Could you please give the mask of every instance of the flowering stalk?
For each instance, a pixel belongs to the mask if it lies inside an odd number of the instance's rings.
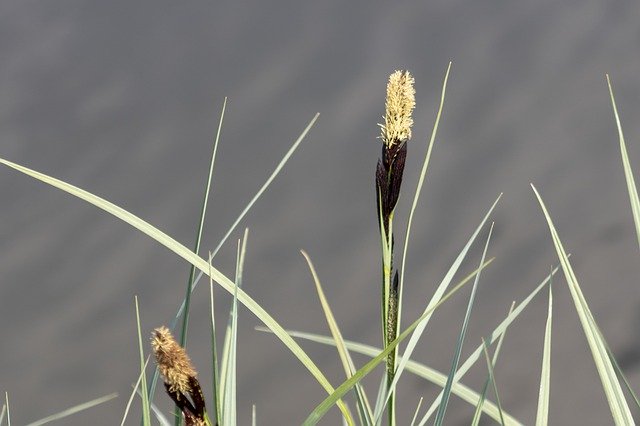
[[[158,368],[163,377],[166,391],[178,408],[182,411],[186,426],[212,426],[207,414],[203,394],[197,378],[197,374],[186,351],[175,340],[168,328],[161,327],[154,330],[152,335],[151,344]]]
[[[407,151],[407,143],[411,137],[412,115],[415,103],[414,79],[408,71],[395,71],[388,79],[384,121],[381,125],[382,153],[377,165],[376,181],[379,227],[381,237],[382,257],[382,285],[381,312],[383,343],[385,347],[397,337],[399,325],[398,311],[400,305],[398,271],[393,269],[393,218],[396,205],[399,197]],[[392,383],[395,372],[398,347],[387,357],[387,386]],[[393,393],[389,401],[389,425],[395,426],[395,398]]]

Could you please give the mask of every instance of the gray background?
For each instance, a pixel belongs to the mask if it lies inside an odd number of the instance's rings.
[[[494,217],[496,227],[489,254],[498,258],[483,277],[465,348],[467,354],[504,316],[512,300],[522,300],[557,261],[546,225],[528,182],[536,183],[547,203],[594,313],[634,386],[640,385],[638,252],[604,74],[611,73],[633,164],[640,169],[639,126],[640,15],[636,1],[558,1],[302,2],[37,1],[13,0],[0,3],[0,156],[66,180],[113,201],[192,247],[211,147],[223,98],[229,97],[202,251],[211,250],[316,111],[322,113],[318,122],[282,174],[241,225],[250,227],[245,289],[286,327],[328,333],[309,274],[298,249],[305,248],[312,256],[346,338],[379,344],[379,244],[375,214],[373,174],[380,147],[377,138],[387,76],[396,68],[408,68],[416,77],[415,128],[396,222],[404,222],[434,117],[446,64],[454,62],[442,124],[414,228],[407,268],[405,323],[420,314],[434,288],[496,196],[505,193]],[[115,390],[121,397],[62,424],[118,424],[139,367],[133,297],[139,295],[144,334],[169,321],[184,294],[188,265],[148,238],[86,204],[9,169],[1,169],[0,180],[0,390],[9,392],[14,424],[22,424]],[[252,330],[259,321],[241,308],[238,369],[239,423],[247,425],[255,402],[260,425],[297,424],[324,398],[323,390],[277,339]],[[552,424],[610,424],[610,414],[564,280],[556,280],[551,417]],[[496,373],[504,407],[527,423],[534,421],[546,304],[544,296],[537,298],[508,333]],[[446,372],[467,301],[468,290],[438,312],[415,357]],[[189,347],[209,394],[208,294],[203,286],[194,297]],[[408,424],[420,395],[431,402],[437,388],[407,375],[400,390],[400,423]],[[343,378],[334,350],[303,343],[336,386]],[[467,424],[474,409],[454,398],[447,413],[447,424]],[[239,229],[217,258],[216,266],[232,276]],[[229,299],[217,286],[219,322],[224,323]],[[487,372],[480,364],[465,382],[479,388]],[[481,244],[477,244],[464,269],[467,273],[478,263]],[[323,424],[338,423],[335,408]],[[166,409],[169,399],[160,392],[156,400]],[[366,384],[374,395],[379,375]],[[137,424],[137,404],[129,422]]]

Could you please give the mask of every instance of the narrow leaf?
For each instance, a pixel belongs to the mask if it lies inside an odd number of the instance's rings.
[[[321,283],[313,264],[307,253],[303,249],[301,252],[307,262],[315,284],[317,293],[329,327],[345,372],[347,379],[352,376],[356,369],[348,350],[344,343],[343,337],[333,313],[324,293]],[[355,387],[358,410],[365,425],[372,425],[373,423],[371,408],[368,400],[361,385],[358,382]]]
[[[39,426],[67,417],[71,415],[85,410],[113,399],[117,397],[117,393],[113,393],[72,407],[52,415],[31,423],[26,426]]]
[[[485,338],[482,339],[483,346],[483,350],[487,364],[488,369],[491,383],[493,384],[494,393],[496,398],[496,402],[497,402],[501,420],[501,425],[504,426],[505,424],[502,407],[501,406],[495,375],[492,363],[489,355],[488,348]]]
[[[553,304],[552,285],[549,285],[549,296],[547,322],[546,322],[544,343],[543,352],[543,360],[542,364],[540,384],[538,404],[536,419],[536,426],[546,426],[548,423],[549,399],[550,395],[550,382],[551,360],[552,317],[552,308]]]
[[[135,395],[138,390],[143,377],[145,374],[146,368],[150,357],[148,356],[145,362],[144,367],[141,371],[135,384],[125,407],[125,409],[121,423],[121,426],[124,426],[126,420],[130,409],[130,407]],[[140,394],[142,402],[144,400],[144,391]]]
[[[584,331],[591,350],[614,421],[618,424],[633,424],[633,419],[614,369],[596,325],[595,320],[586,301],[574,272],[554,226],[551,218],[541,197],[535,187],[531,185],[534,191],[545,216],[555,247],[563,269],[566,280]]]
[[[213,395],[214,417],[217,424],[221,424],[222,420],[221,413],[221,401],[218,359],[215,318],[215,310],[213,280],[209,277],[210,285],[210,311],[211,333],[212,363],[212,385]],[[209,252],[209,276],[211,275],[211,267],[212,256]]]
[[[142,336],[140,320],[138,299],[136,295],[134,298],[135,302],[136,318],[138,336],[139,350],[140,361],[141,377],[142,375],[141,384],[145,390],[147,387],[145,369],[146,365],[144,355],[144,348],[142,340]],[[150,409],[148,395],[145,391],[142,398],[142,420],[144,426],[151,426],[150,417]]]
[[[412,419],[411,426],[414,426],[418,416],[421,405],[423,401],[423,397],[421,397],[418,403]]]
[[[461,330],[457,342],[451,367],[443,393],[443,398],[436,416],[435,425],[438,426],[442,426],[451,391],[452,384],[459,362],[461,356],[462,348],[468,326],[472,308],[475,300],[475,297],[479,280],[481,274],[479,272],[476,276],[465,314]],[[481,267],[484,263],[494,225],[492,224],[485,245],[480,264]]]
[[[194,253],[199,254],[201,242],[210,190],[214,167],[220,136],[227,100],[225,97],[221,113],[217,132],[215,140],[209,165],[209,171],[205,188],[203,200],[201,208],[200,217],[196,234],[196,239]],[[185,299],[185,306],[183,316],[182,330],[180,337],[180,345],[186,349],[190,303],[196,269],[195,265],[191,264]]]
[[[8,396],[8,392],[5,392],[5,402],[7,418],[7,425],[10,426],[11,426],[11,420]]]
[[[491,380],[490,374],[488,374],[482,389],[479,402],[476,406],[476,410],[472,422],[472,426],[478,426],[482,414],[482,410],[485,402],[487,393]],[[506,334],[506,332],[500,336],[494,354],[492,362],[492,366],[494,369]],[[508,315],[512,312],[515,306],[515,300],[511,306]],[[501,411],[503,415],[500,420],[505,416]]]
[[[619,142],[623,165],[632,212],[639,246],[640,246],[640,200],[635,182],[633,173],[628,155],[625,141],[617,108],[609,75],[606,75],[611,101],[616,122],[619,138]]]

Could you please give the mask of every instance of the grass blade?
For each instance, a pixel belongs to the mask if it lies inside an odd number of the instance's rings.
[[[315,284],[317,293],[329,327],[345,372],[347,379],[355,373],[356,369],[348,350],[344,343],[343,337],[323,290],[322,286],[311,259],[305,251],[301,249],[301,252],[307,262]],[[369,402],[360,383],[356,383],[355,390],[358,410],[365,425],[373,425],[373,416]]]
[[[256,407],[254,403],[252,406],[252,426],[256,426],[257,424],[256,411]]]
[[[462,282],[451,290],[438,301],[435,305],[428,309],[415,321],[394,340],[387,345],[380,353],[362,367],[349,379],[344,382],[331,394],[312,411],[303,424],[305,426],[315,425],[329,410],[335,403],[354,387],[354,385],[364,378],[368,374],[381,362],[385,360],[388,354],[402,341],[412,333],[414,329],[418,326],[439,307],[464,286],[467,282]]]
[[[211,278],[209,278],[210,284],[210,311],[211,333],[212,361],[212,381],[213,401],[215,420],[217,424],[221,424],[222,419],[221,412],[220,389],[218,362],[218,355],[216,337],[215,312],[213,282]],[[209,274],[211,277],[211,264],[212,258],[211,253],[209,253]]]
[[[5,392],[5,401],[7,420],[7,425],[10,426],[11,426],[11,421],[9,400],[8,397],[8,392]]]
[[[536,419],[536,426],[546,426],[548,422],[550,387],[551,355],[552,320],[552,307],[553,303],[552,286],[551,284],[549,287],[549,296],[547,322],[546,321],[543,355],[540,384],[538,404]]]
[[[85,410],[108,401],[113,399],[117,397],[117,393],[113,393],[81,404],[80,404],[34,422],[28,424],[27,426],[40,426],[51,422],[57,420],[67,417],[71,415]]]
[[[227,102],[227,98],[225,97],[221,113],[217,132],[213,148],[209,166],[209,171],[206,184],[203,201],[201,208],[200,217],[196,234],[196,239],[194,253],[198,254],[200,250],[201,241],[210,191],[211,183],[220,136],[223,121]],[[182,329],[180,337],[180,345],[186,349],[188,327],[188,323],[191,297],[195,274],[196,269],[193,263],[190,268],[184,307]],[[181,420],[182,417],[177,418]]]
[[[398,315],[398,332],[400,328],[402,299],[402,291],[404,282],[406,258],[407,257],[409,240],[411,234],[412,222],[424,182],[436,136],[442,112],[446,93],[447,84],[452,64],[453,63],[449,62],[445,75],[442,87],[440,102],[435,121],[430,138],[426,154],[423,163],[419,179],[414,195],[409,215],[407,222],[401,262],[400,273]]]
[[[495,375],[492,363],[489,355],[488,348],[485,338],[482,338],[483,350],[487,364],[488,369],[489,373],[490,379],[493,385],[494,392],[498,406],[499,414],[500,412],[501,425],[504,426],[505,424],[502,407],[501,406]]]
[[[130,407],[135,395],[138,390],[143,377],[145,373],[146,369],[150,356],[148,356],[144,364],[144,368],[142,368],[138,378],[134,386],[131,394],[127,402],[121,423],[121,426],[124,426],[127,417],[130,409]],[[144,397],[142,393],[140,393],[141,398],[144,402]]]
[[[236,380],[237,342],[237,331],[238,309],[237,289],[241,287],[243,276],[244,262],[246,251],[246,246],[248,235],[248,228],[245,231],[242,241],[238,243],[238,256],[236,272],[236,291],[234,296],[231,314],[231,326],[228,332],[230,343],[226,349],[224,356],[227,362],[225,369],[226,387],[224,388],[223,401],[223,425],[236,426],[237,422],[236,405],[237,385]]]
[[[616,122],[619,138],[619,143],[627,187],[637,236],[639,247],[640,245],[640,201],[629,159],[619,116],[609,75],[607,73],[606,77],[613,110]]]
[[[545,216],[555,247],[563,269],[566,280],[590,348],[592,353],[613,418],[616,424],[634,424],[633,419],[614,369],[596,325],[595,320],[586,301],[574,272],[541,196],[533,185],[531,185],[534,191]]]
[[[0,163],[70,194],[87,202],[122,220],[147,235],[190,263],[195,264],[199,270],[206,274],[211,274],[211,278],[227,291],[233,295],[236,285],[214,267],[209,268],[208,262],[171,237],[135,215],[104,199],[79,188],[62,181],[4,159],[0,158]],[[242,304],[269,328],[302,363],[328,394],[334,393],[334,389],[324,375],[304,351],[284,330],[280,324],[246,293],[241,289],[237,289],[238,302]],[[344,403],[339,401],[338,406],[344,416],[353,424],[353,420],[350,416]],[[309,125],[305,131],[309,130]]]
[[[152,411],[156,418],[158,422],[161,426],[170,426],[171,424],[168,420],[160,410],[154,403],[150,404]],[[141,397],[141,393],[138,389],[138,393]]]
[[[528,305],[531,301],[542,289],[546,285],[550,282],[551,278],[559,270],[559,265],[552,270],[552,274],[544,280],[514,309],[512,313],[507,316],[492,332],[486,339],[492,345],[506,330],[510,325]],[[482,354],[483,348],[480,344],[476,349],[459,368],[454,378],[454,383],[458,382],[475,363],[479,359]],[[435,411],[439,405],[442,397],[442,392],[435,400],[423,418],[421,423],[426,422]],[[512,424],[507,418],[506,425]]]
[[[622,378],[626,388],[629,393],[632,397],[637,408],[640,410],[640,400],[635,392],[632,388],[627,378],[616,359],[608,344],[598,329],[609,356],[617,374]]]
[[[426,308],[425,312],[430,310],[440,299],[450,284],[454,276],[457,272],[468,251],[499,201],[502,195],[500,194],[486,214],[480,224],[476,229],[454,262],[441,282]],[[385,401],[388,401],[405,367],[408,360],[411,356],[432,315],[426,315],[424,320],[414,331],[409,341],[402,357],[403,361],[399,362],[393,381],[387,391],[387,395]],[[376,412],[375,419],[377,423],[381,417],[382,412]]]
[[[472,422],[472,426],[478,426],[482,413],[482,409],[485,402],[488,389],[489,385],[491,381],[491,376],[488,374],[483,387],[478,404],[476,406],[476,410]],[[494,369],[497,362],[498,355],[499,355],[506,332],[500,336],[494,354],[492,362],[492,366]],[[512,312],[515,306],[515,300],[511,306],[508,315]],[[505,414],[500,410],[501,418],[498,420],[502,420]]]
[[[141,384],[143,389],[147,389],[146,376],[146,363],[144,357],[144,349],[142,341],[142,335],[140,321],[138,298],[135,295],[134,300],[135,302],[136,318],[138,336],[139,350],[140,361],[141,377]],[[147,392],[143,392],[142,399],[142,421],[144,426],[151,426],[150,415],[150,408],[148,396]]]
[[[0,426],[3,423],[5,415],[6,415],[7,407],[7,405],[5,404],[3,404],[2,409],[0,412]]]
[[[463,344],[468,326],[472,308],[475,301],[475,297],[479,281],[480,275],[480,271],[475,278],[462,326],[458,339],[449,375],[443,393],[443,398],[441,402],[436,416],[435,425],[438,426],[442,426],[451,391],[452,384],[455,373],[457,369],[461,354]],[[481,267],[484,263],[493,229],[494,224],[492,223],[485,245],[480,264]]]
[[[415,425],[415,422],[419,413],[420,408],[423,401],[423,397],[420,398],[413,416],[412,421],[410,425],[413,426]]]

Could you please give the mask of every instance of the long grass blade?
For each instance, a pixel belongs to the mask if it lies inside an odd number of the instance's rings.
[[[160,425],[161,426],[170,426],[171,424],[165,416],[160,410],[154,403],[150,403],[151,409],[157,420]],[[141,393],[138,389],[138,393],[141,397]]]
[[[596,323],[580,287],[577,279],[550,216],[542,199],[535,187],[531,185],[534,191],[545,216],[565,277],[586,337],[593,356],[612,415],[615,423],[622,425],[633,424],[633,419],[619,382],[603,341],[597,329]]]
[[[440,299],[450,284],[467,254],[471,246],[501,198],[502,194],[500,194],[485,215],[483,219],[453,263],[426,307],[425,312],[430,310]],[[403,361],[399,362],[393,381],[387,390],[387,395],[385,401],[388,401],[406,366],[406,363],[410,358],[432,315],[426,315],[424,320],[415,330],[412,335],[402,356]],[[376,424],[380,420],[382,412],[376,412],[375,415]]]
[[[544,280],[514,309],[512,313],[507,316],[489,335],[486,339],[491,346],[506,330],[528,305],[535,296],[549,283],[551,279],[559,270],[559,265],[552,270],[552,274]],[[459,368],[454,378],[454,383],[458,382],[482,355],[483,348],[480,344],[476,349]],[[439,406],[442,395],[442,391],[434,401],[420,423],[426,422]],[[512,424],[507,418],[507,425]]]
[[[331,394],[312,411],[303,424],[305,426],[315,425],[329,410],[335,403],[354,387],[355,384],[361,380],[372,371],[380,362],[384,361],[387,356],[397,345],[411,334],[415,328],[419,326],[424,320],[466,284],[465,281],[451,290],[439,300],[436,304],[426,311],[394,340],[387,345],[380,353],[362,367],[349,379],[344,382]]]
[[[345,346],[343,337],[333,313],[324,293],[322,286],[314,266],[308,254],[304,250],[300,250],[307,263],[313,278],[318,296],[330,330],[335,342],[335,346],[337,350],[343,366],[347,380],[355,373],[356,369],[347,347]],[[359,413],[365,425],[373,425],[373,416],[369,402],[361,385],[358,382],[355,386],[356,399]]]
[[[126,420],[133,400],[135,395],[139,388],[141,382],[146,370],[150,356],[148,356],[144,364],[144,368],[141,371],[131,393],[126,405],[125,409],[121,423],[121,426],[124,426]],[[145,400],[142,392],[141,394],[140,392],[141,400]]]
[[[476,406],[476,410],[472,422],[472,426],[478,426],[481,418],[483,406],[485,402],[487,393],[491,380],[490,374],[488,374],[482,389],[480,396],[480,400]],[[492,366],[494,370],[506,333],[505,331],[500,337],[497,344],[492,361]],[[512,312],[515,306],[515,300],[511,306],[508,315]],[[504,417],[504,412],[503,415],[500,420]]]
[[[546,322],[544,343],[543,350],[543,357],[539,393],[536,421],[536,426],[546,426],[548,422],[549,403],[550,391],[551,352],[552,324],[552,309],[553,303],[552,284],[549,287],[549,296],[547,322]]]
[[[469,322],[473,305],[475,301],[475,297],[481,273],[479,272],[475,278],[462,326],[457,342],[451,367],[443,393],[443,398],[441,402],[436,416],[435,425],[438,426],[442,426],[451,391],[453,379],[457,370],[459,362],[461,356],[462,348]],[[481,267],[484,263],[493,229],[494,224],[492,223],[485,245],[480,264]]]
[[[213,397],[214,417],[217,424],[221,424],[222,420],[221,413],[221,403],[219,371],[218,362],[218,355],[216,334],[215,311],[213,280],[209,277],[210,285],[210,312],[211,334],[212,362],[212,387]],[[211,253],[209,253],[209,276],[211,275],[211,267],[212,258]]]
[[[505,424],[503,412],[500,400],[492,362],[488,351],[488,347],[485,339],[482,337],[483,351],[487,364],[488,369],[491,383],[493,384],[493,388],[496,399],[496,403],[498,404],[498,408],[500,415],[501,421],[501,425],[504,426]]]
[[[398,330],[399,330],[401,319],[402,293],[406,268],[405,267],[408,250],[409,238],[410,238],[413,219],[415,213],[430,161],[432,150],[434,145],[439,124],[444,105],[447,84],[452,64],[453,63],[449,62],[444,79],[441,92],[440,102],[425,157],[416,189],[414,195],[406,227],[405,237],[403,247],[400,271],[399,296],[398,313]]]
[[[8,392],[5,392],[5,401],[7,420],[7,425],[10,426],[11,426],[11,420],[9,404]]]
[[[2,425],[4,418],[6,414],[7,406],[6,404],[3,404],[2,408],[0,411],[0,425]]]
[[[237,343],[238,308],[237,289],[241,286],[243,279],[244,263],[248,233],[248,229],[246,229],[241,243],[238,244],[238,256],[236,272],[236,289],[232,306],[230,336],[228,350],[225,354],[227,365],[225,369],[226,385],[224,389],[223,420],[223,425],[236,426],[237,422],[236,405],[237,385],[236,381]]]
[[[232,295],[236,286],[231,280],[215,268],[209,268],[208,262],[171,237],[135,215],[104,199],[79,188],[62,181],[4,159],[0,158],[0,163],[79,198],[109,213],[127,223],[147,235],[190,263],[195,264],[198,269],[206,274],[212,273],[211,278]],[[302,363],[328,394],[334,393],[334,389],[325,376],[299,345],[286,333],[280,324],[246,293],[241,289],[237,289],[238,302],[242,304],[269,328]],[[350,416],[344,403],[339,401],[338,406],[344,416],[353,424],[353,420]]]
[[[140,320],[138,299],[136,295],[134,298],[136,314],[136,320],[138,336],[139,351],[141,375],[141,385],[143,389],[147,389],[146,376],[146,366],[144,354],[144,348],[142,340],[142,334]],[[148,396],[147,392],[143,392],[142,401],[142,421],[144,426],[151,426],[150,415],[150,408]]]
[[[633,173],[628,155],[622,127],[613,92],[611,81],[609,76],[607,73],[606,77],[613,110],[616,122],[619,138],[619,143],[623,165],[628,192],[639,246],[640,246],[640,200]]]
[[[628,393],[630,394],[638,410],[640,410],[640,400],[637,395],[631,386],[631,385],[616,359],[612,351],[599,329],[598,329],[609,356],[617,374],[622,378]]]
[[[202,204],[200,214],[196,235],[196,239],[194,253],[199,254],[202,236],[204,226],[206,213],[209,197],[216,156],[225,112],[226,108],[227,98],[225,97],[223,104],[216,136],[209,165],[209,171]],[[186,349],[190,303],[196,269],[195,265],[191,264],[186,292],[181,335],[180,336],[180,345]]]
[[[419,400],[410,425],[413,426],[414,426],[418,416],[421,405],[423,401],[423,397],[422,396]]]
[[[104,403],[117,397],[117,393],[113,393],[81,404],[80,404],[34,422],[28,424],[27,426],[39,426],[64,418],[74,414],[88,409],[100,404]]]

